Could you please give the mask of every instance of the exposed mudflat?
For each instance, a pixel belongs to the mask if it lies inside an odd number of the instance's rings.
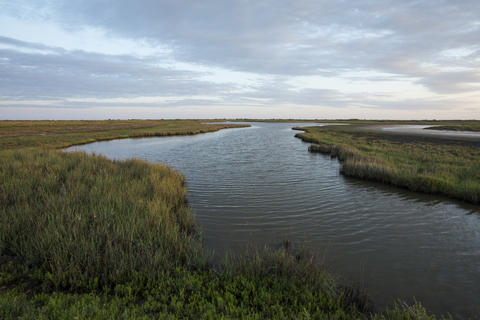
[[[412,143],[423,142],[441,145],[453,145],[475,147],[480,147],[480,133],[476,132],[462,132],[454,131],[432,130],[424,129],[433,126],[423,125],[364,125],[360,126],[352,126],[348,129],[355,129],[349,132],[355,136],[367,136],[374,140],[386,140],[404,143]]]

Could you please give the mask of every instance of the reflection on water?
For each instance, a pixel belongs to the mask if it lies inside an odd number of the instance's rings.
[[[197,221],[204,231],[204,244],[211,249],[241,251],[249,240],[261,245],[279,242],[287,235],[295,241],[305,240],[328,248],[331,268],[337,273],[350,277],[362,276],[380,304],[390,303],[398,298],[411,304],[414,297],[429,309],[439,313],[457,313],[467,317],[480,314],[480,207],[436,196],[418,194],[382,184],[352,179],[339,175],[339,162],[329,157],[307,151],[308,145],[295,138],[291,128],[299,124],[254,123],[251,128],[231,129],[195,136],[120,140],[96,143],[74,148],[100,153],[112,158],[138,157],[153,162],[163,162],[185,173],[188,183],[189,201],[196,213]]]

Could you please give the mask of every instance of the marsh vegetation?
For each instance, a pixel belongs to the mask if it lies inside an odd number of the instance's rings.
[[[377,181],[415,191],[442,195],[473,203],[480,203],[480,148],[467,145],[462,145],[462,141],[453,142],[441,140],[435,142],[431,139],[424,142],[421,138],[412,136],[402,139],[393,134],[380,134],[330,126],[305,128],[305,132],[295,135],[304,141],[314,143],[309,150],[330,154],[343,162],[341,172],[347,176],[368,180]]]
[[[78,121],[0,121],[0,150],[6,149],[30,147],[38,147],[52,149],[59,149],[74,145],[78,145],[90,143],[97,141],[104,141],[116,139],[151,137],[159,136],[192,135],[216,131],[227,128],[245,127],[250,125],[234,124],[215,124],[216,120],[110,120]]]
[[[187,205],[187,195],[184,176],[166,166],[133,159],[119,161],[80,152],[68,153],[53,149],[87,141],[137,136],[179,134],[214,131],[227,126],[184,122],[169,122],[159,127],[105,130],[91,132],[87,129],[66,133],[60,129],[56,134],[39,136],[43,130],[26,129],[36,135],[4,136],[0,141],[3,149],[0,154],[0,318],[11,319],[53,318],[58,319],[87,318],[97,319],[168,318],[309,319],[435,319],[418,303],[411,307],[400,303],[392,310],[376,310],[361,286],[346,285],[326,268],[325,262],[316,249],[301,245],[294,246],[287,240],[279,250],[249,246],[243,255],[224,255],[219,266],[212,266],[213,254],[202,247],[202,232],[196,228],[194,214]]]

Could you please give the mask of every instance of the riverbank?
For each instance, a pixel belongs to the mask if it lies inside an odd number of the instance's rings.
[[[0,150],[30,147],[53,149],[66,148],[70,146],[86,144],[98,141],[105,141],[117,139],[185,135],[193,135],[217,131],[222,129],[247,127],[251,125],[215,123],[219,120],[119,120],[79,121],[73,120],[71,121],[0,121]]]
[[[480,167],[480,139],[476,138],[395,132],[391,130],[379,130],[385,127],[355,126],[347,128],[338,126],[299,128],[306,131],[295,135],[304,141],[314,143],[310,150],[326,153],[339,158],[343,163],[341,171],[344,175],[367,180],[377,181],[419,192],[437,194],[473,203],[480,203],[480,182],[478,174]]]
[[[403,319],[425,315],[425,310],[419,306],[407,307],[402,304],[393,311],[368,315],[372,305],[360,287],[344,286],[325,267],[323,260],[305,247],[295,248],[288,242],[278,251],[250,247],[243,256],[225,256],[219,269],[214,270],[211,265],[212,255],[201,247],[201,234],[194,228],[195,220],[186,203],[186,190],[183,176],[168,168],[138,160],[112,161],[102,157],[35,148],[14,148],[1,151],[1,200],[0,247],[2,254],[0,276],[0,317],[5,318],[152,318],[298,318],[376,318]]]

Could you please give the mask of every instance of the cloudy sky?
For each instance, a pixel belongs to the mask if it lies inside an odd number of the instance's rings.
[[[213,0],[186,1],[182,0],[36,0],[0,0],[0,119],[248,118],[309,118],[326,119],[349,118],[384,119],[480,119],[480,1],[474,0]]]

